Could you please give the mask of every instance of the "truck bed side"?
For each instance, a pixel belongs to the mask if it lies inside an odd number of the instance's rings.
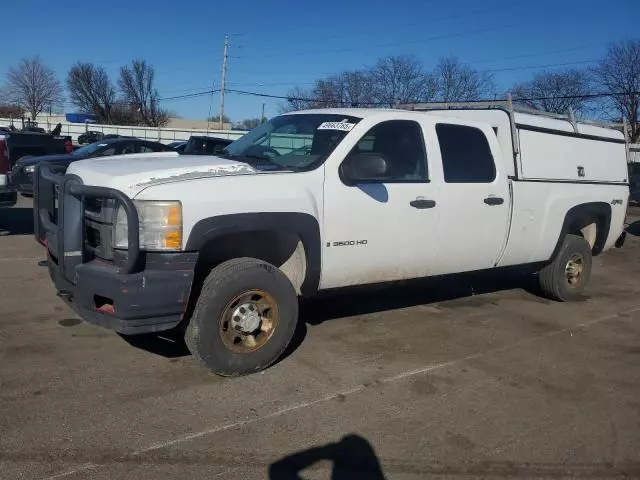
[[[599,223],[601,229],[607,229],[596,233],[602,239],[600,249],[605,250],[610,249],[622,232],[628,197],[628,187],[624,185],[512,181],[513,199],[513,213],[508,243],[498,266],[505,266],[546,261],[551,258],[560,238],[567,215],[573,207],[584,205],[584,213],[591,211],[583,217],[587,223],[590,217]],[[610,218],[600,218],[606,210],[610,211]]]

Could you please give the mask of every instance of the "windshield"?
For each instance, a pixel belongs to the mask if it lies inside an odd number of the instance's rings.
[[[223,152],[232,158],[240,157],[243,161],[260,160],[274,166],[294,170],[304,170],[312,167],[326,158],[358,122],[360,118],[336,114],[295,114],[276,117],[267,122],[262,124],[247,134],[226,147]]]
[[[89,155],[95,152],[105,146],[107,145],[102,142],[96,142],[91,144],[90,144],[73,151],[71,155],[75,156],[82,157]]]

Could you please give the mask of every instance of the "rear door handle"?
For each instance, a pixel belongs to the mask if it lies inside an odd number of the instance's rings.
[[[415,208],[420,209],[426,209],[433,208],[436,206],[436,202],[433,200],[421,199],[417,199],[410,202],[410,205]]]
[[[491,206],[497,205],[501,205],[504,203],[504,199],[500,197],[488,197],[484,199],[484,203]]]

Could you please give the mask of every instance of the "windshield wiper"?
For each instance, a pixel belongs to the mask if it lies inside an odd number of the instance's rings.
[[[266,156],[268,155],[254,154],[244,154],[240,156],[243,158],[255,159],[262,160],[266,160],[270,163],[274,163],[270,156]]]
[[[273,161],[269,156],[257,154],[244,154],[236,156],[244,160],[254,160],[246,162],[257,168],[263,168],[276,170],[277,169],[286,169],[285,167]],[[259,159],[259,162],[254,161]]]

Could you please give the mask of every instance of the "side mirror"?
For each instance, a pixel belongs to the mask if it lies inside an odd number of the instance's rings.
[[[371,182],[378,182],[382,181],[388,177],[388,165],[386,159],[380,155],[372,153],[358,153],[347,157],[340,167],[340,175],[343,182],[347,185],[352,186],[358,183]]]

